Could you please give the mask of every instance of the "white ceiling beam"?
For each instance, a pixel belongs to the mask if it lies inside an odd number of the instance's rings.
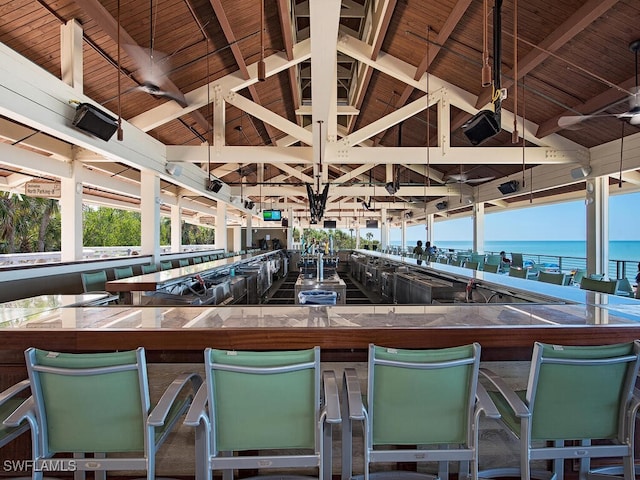
[[[352,116],[359,115],[360,111],[354,107],[349,105],[336,105],[336,114],[339,116]],[[312,115],[312,105],[303,105],[295,111],[295,115],[306,116]]]
[[[301,172],[294,167],[287,164],[277,164],[277,168],[283,171],[293,177],[303,182],[309,183],[313,184],[314,180],[313,178]]]
[[[338,37],[341,7],[341,0],[310,0],[309,5],[311,38],[323,40],[311,42],[311,69],[313,81],[311,87],[312,109],[313,155],[314,177],[319,178],[324,182],[327,177],[327,171],[322,171],[321,160],[326,157],[327,144],[336,140],[337,136],[337,51],[335,47]]]
[[[311,147],[284,147],[262,146],[223,146],[218,151],[217,147],[211,147],[211,159],[212,163],[244,163],[250,158],[252,163],[267,163],[280,164],[284,163],[305,164],[311,165],[312,159],[312,151]],[[201,162],[206,161],[207,156],[206,146],[179,146],[167,146],[167,161],[176,162]]]
[[[378,133],[387,129],[403,121],[424,110],[428,107],[427,97],[426,95],[396,110],[341,139],[341,142],[343,146],[356,145],[363,141],[372,137]]]
[[[70,161],[73,155],[72,148],[70,144],[40,133],[36,130],[20,125],[5,119],[0,118],[0,138],[21,145],[46,153],[56,160]]]
[[[230,91],[225,97],[226,102],[255,117],[273,126],[279,130],[288,134],[300,141],[308,145],[312,145],[312,136],[310,132],[296,124],[239,94]]]
[[[7,165],[39,175],[51,176],[62,178],[71,178],[71,163],[59,161],[38,153],[4,143],[0,143],[0,158],[2,158],[2,163]]]
[[[497,164],[510,165],[522,163],[522,147],[453,147],[443,152],[440,147],[429,147],[430,165],[458,165],[462,164],[475,165]],[[334,156],[327,159],[326,163],[353,164],[378,164],[397,163],[400,158],[404,164],[424,164],[426,156],[426,147],[394,147],[360,148],[352,148],[338,149]],[[528,164],[560,164],[581,163],[583,159],[581,152],[569,151],[563,151],[542,147],[527,147],[525,155]]]
[[[416,169],[426,161],[426,147],[380,147],[372,148],[354,147],[342,148],[339,143],[331,145],[322,163],[334,165],[355,164],[369,165],[398,163],[398,159],[402,159],[403,164],[414,165]],[[245,163],[249,157],[252,163],[260,163],[312,165],[312,147],[236,146],[225,146],[219,148],[211,146],[211,163]],[[522,147],[452,147],[445,152],[439,147],[430,147],[429,152],[431,165],[479,165],[492,164],[513,165],[522,163]],[[561,150],[542,147],[527,147],[525,153],[526,163],[531,164],[584,164],[584,157],[581,151]],[[167,161],[199,163],[207,161],[206,145],[200,146],[167,146]]]

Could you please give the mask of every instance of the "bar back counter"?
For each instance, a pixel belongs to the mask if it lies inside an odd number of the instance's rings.
[[[482,346],[482,362],[528,362],[535,341],[556,344],[587,345],[625,342],[640,338],[640,300],[533,281],[432,263],[419,267],[402,258],[360,251],[372,261],[433,275],[439,281],[462,282],[483,293],[470,303],[466,301],[423,305],[412,304],[360,305],[241,305],[219,306],[131,305],[37,308],[13,308],[9,306],[0,309],[0,387],[4,388],[26,378],[23,351],[29,347],[70,352],[94,352],[145,348],[150,366],[151,383],[159,391],[164,388],[163,379],[169,379],[177,372],[200,371],[205,347],[246,350],[285,350],[321,347],[322,361],[333,366],[365,362],[369,343],[400,348],[437,348],[478,342]],[[191,457],[180,450],[158,470],[163,475],[189,475],[192,470]],[[28,458],[28,439],[2,449],[2,458]],[[192,432],[183,432],[183,446],[192,445]],[[371,288],[381,288],[380,281]]]

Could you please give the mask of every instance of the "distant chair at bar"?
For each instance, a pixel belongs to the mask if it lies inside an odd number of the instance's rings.
[[[611,294],[615,294],[618,289],[618,280],[610,280],[612,281],[601,280],[585,277],[581,279],[580,287],[581,289],[593,291],[601,293]]]
[[[474,253],[472,253],[470,258],[471,262],[475,262],[479,265],[476,269],[476,270],[480,269],[480,271],[483,267],[485,262],[485,258],[484,254]]]
[[[514,267],[519,268],[523,268],[523,255],[520,253],[511,253],[512,260],[511,261],[511,266]]]
[[[133,277],[133,270],[131,266],[127,267],[114,268],[114,278],[117,280],[125,278]]]
[[[164,262],[160,262],[160,268],[162,271],[167,270],[169,270],[173,268],[171,261],[162,261]]]
[[[193,261],[194,266],[195,264],[199,264],[203,262],[203,261],[202,257],[195,257],[194,256]]]
[[[634,291],[628,279],[625,277],[618,280],[618,286],[616,291],[616,295],[630,297],[634,298]]]
[[[178,261],[179,267],[185,267],[189,266],[189,260],[187,259],[179,259]]]
[[[446,257],[440,257],[437,259],[437,263],[443,264],[447,264],[449,263],[449,259]]]
[[[540,271],[538,274],[538,281],[558,285],[564,285],[565,275],[561,273],[555,273]]]
[[[485,263],[483,269],[484,272],[493,273],[498,273],[498,271],[499,265],[495,264],[491,264]]]
[[[490,265],[495,265],[500,266],[502,259],[500,255],[496,255],[492,254],[487,256],[485,261],[485,265],[489,264]]]
[[[209,262],[211,259],[209,255],[206,255],[202,257],[202,261],[205,262]]]
[[[450,263],[451,265],[456,266],[461,266],[462,261],[463,260],[458,258],[456,259],[452,259]]]
[[[157,268],[155,264],[150,264],[146,265],[143,265],[141,266],[141,270],[142,274],[146,274],[153,273],[157,272]]]
[[[107,281],[107,276],[105,270],[95,272],[86,272],[81,274],[81,278],[84,292],[86,293],[95,292],[105,292],[105,285]]]
[[[577,269],[574,274],[572,279],[572,283],[576,285],[580,285],[582,279],[586,274],[586,269]]]
[[[466,261],[464,265],[465,268],[468,268],[474,270],[478,270],[479,264],[478,262],[472,261]]]
[[[509,276],[518,278],[527,279],[527,270],[520,268],[510,267],[509,272]]]

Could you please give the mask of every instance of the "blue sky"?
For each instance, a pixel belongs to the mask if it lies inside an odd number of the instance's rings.
[[[586,232],[586,217],[584,201],[574,201],[549,205],[511,210],[485,214],[485,241],[511,240],[584,240]],[[609,201],[610,223],[609,240],[640,240],[640,222],[633,220],[640,204],[640,193],[620,195],[611,195]],[[472,240],[472,218],[468,218],[437,222],[434,227],[434,243],[457,240]],[[424,224],[407,228],[407,244],[413,244],[417,240],[426,238]],[[400,229],[391,229],[390,241],[400,241]],[[369,230],[363,229],[360,234],[364,238]],[[373,230],[374,238],[379,239],[380,233]]]

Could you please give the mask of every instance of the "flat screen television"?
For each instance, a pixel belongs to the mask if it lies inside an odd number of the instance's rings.
[[[329,229],[333,229],[337,228],[337,221],[333,220],[325,220],[323,223],[323,228]]]
[[[264,210],[263,213],[263,220],[266,221],[281,221],[282,219],[281,210]]]
[[[376,220],[366,220],[366,228],[378,228],[378,221]]]

